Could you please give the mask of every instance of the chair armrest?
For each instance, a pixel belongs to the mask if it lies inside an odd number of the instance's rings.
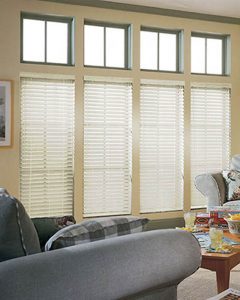
[[[221,206],[226,200],[226,188],[225,183],[223,177],[221,173],[209,174],[211,173],[205,173],[207,174],[203,174],[196,176],[195,181],[195,185],[198,190],[206,197],[207,203],[207,211],[209,211],[211,207],[216,206]]]

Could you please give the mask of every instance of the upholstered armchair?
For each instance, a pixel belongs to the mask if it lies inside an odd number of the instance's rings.
[[[236,185],[239,181],[240,184],[240,154],[237,155],[233,156],[231,161],[230,170],[233,170],[234,176],[237,176],[237,179],[231,177],[232,171],[226,171],[226,179],[224,179],[222,172],[216,173],[209,173],[203,174],[196,176],[195,181],[195,185],[198,190],[204,195],[207,201],[207,212],[214,206],[231,205],[240,207],[240,194],[233,192],[234,196],[229,199],[229,192],[231,188],[232,181],[235,185],[235,191],[236,189]],[[239,190],[239,183],[237,187]],[[227,184],[229,180],[230,184]],[[228,201],[233,200],[235,201]]]

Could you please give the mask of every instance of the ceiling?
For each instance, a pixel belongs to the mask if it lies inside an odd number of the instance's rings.
[[[94,2],[100,1],[101,2],[111,2],[128,4],[160,8],[177,10],[191,12],[207,14],[214,15],[231,17],[240,18],[240,0],[98,0]]]

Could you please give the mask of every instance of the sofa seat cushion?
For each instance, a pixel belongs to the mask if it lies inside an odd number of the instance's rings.
[[[27,255],[41,252],[40,247],[38,236],[35,228],[32,222],[20,201],[4,192],[3,194],[0,194],[0,261],[3,261],[14,258]]]
[[[127,234],[140,232],[143,231],[144,225],[148,222],[148,218],[143,218],[131,216],[123,217],[110,217],[98,218],[91,220],[86,220],[78,224],[73,225],[62,229],[49,239],[45,246],[45,251],[66,247],[89,242],[100,240],[123,235]]]
[[[222,172],[222,174],[224,179],[227,187],[227,200],[229,201],[240,200],[240,171],[234,170],[226,170]]]

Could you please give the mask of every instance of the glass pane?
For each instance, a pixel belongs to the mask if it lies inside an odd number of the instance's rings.
[[[222,40],[220,39],[212,39],[208,38],[207,41],[207,73],[212,74],[222,74]]]
[[[84,27],[84,64],[87,65],[100,66],[104,66],[104,28],[100,26],[86,25]]]
[[[23,22],[23,61],[44,62],[45,60],[45,22],[40,20],[36,20],[24,19]]]
[[[125,54],[124,56],[125,50],[125,30],[121,28],[108,28],[107,26],[106,31],[106,66],[111,67],[117,67],[124,68],[125,66]]]
[[[159,70],[172,71],[176,71],[176,54],[177,56],[176,49],[176,34],[160,33],[159,34]]]
[[[141,46],[140,44],[141,50],[141,54],[140,61],[141,69],[148,69],[157,70],[157,66],[158,46],[158,33],[155,32],[141,31]]]
[[[64,23],[56,22],[47,22],[47,62],[54,63],[64,63],[64,64],[68,63],[68,24]]]
[[[197,37],[191,37],[191,72],[194,73],[205,73],[205,38]]]

